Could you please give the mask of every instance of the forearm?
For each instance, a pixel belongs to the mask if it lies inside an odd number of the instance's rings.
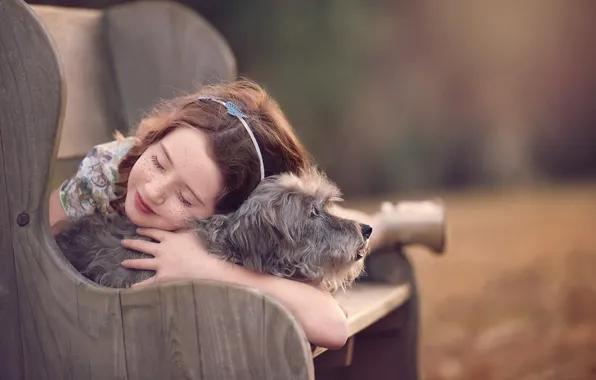
[[[260,274],[227,262],[221,262],[222,270],[217,272],[222,274],[218,280],[256,288],[274,298],[290,311],[304,330],[308,340],[313,344],[333,349],[341,348],[346,342],[348,333],[346,317],[334,298],[328,293],[314,287],[310,285],[269,275]]]
[[[70,226],[70,221],[63,208],[60,200],[59,189],[55,189],[51,194],[49,200],[49,221],[52,234],[54,236],[58,235],[62,231],[66,229]]]

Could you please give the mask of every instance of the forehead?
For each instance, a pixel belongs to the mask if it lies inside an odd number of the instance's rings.
[[[160,141],[167,150],[172,161],[173,166],[176,173],[184,183],[187,186],[205,200],[214,202],[217,196],[223,188],[223,176],[212,155],[211,141],[208,135],[199,130],[184,127],[176,128],[176,129],[167,135]],[[159,142],[154,148],[161,149]]]

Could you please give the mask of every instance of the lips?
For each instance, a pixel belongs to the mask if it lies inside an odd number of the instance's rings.
[[[137,209],[141,212],[145,214],[152,214],[154,213],[152,209],[145,203],[141,196],[138,192],[136,192],[135,197],[135,205]]]

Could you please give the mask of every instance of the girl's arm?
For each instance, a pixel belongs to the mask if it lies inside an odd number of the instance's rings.
[[[60,188],[54,190],[51,194],[49,198],[49,221],[51,229],[53,236],[55,236],[69,225],[69,219],[61,203],[60,198]]]
[[[274,298],[288,309],[304,330],[309,341],[314,344],[331,349],[338,349],[344,346],[348,337],[348,329],[346,317],[336,301],[330,294],[307,284],[268,275],[256,273],[240,266],[227,262],[219,261],[224,268],[219,272],[221,281],[239,284],[259,289]]]
[[[155,270],[157,275],[136,285],[134,287],[159,283],[202,279],[226,282],[255,288],[271,296],[288,309],[302,327],[308,340],[313,344],[332,349],[342,348],[348,337],[348,329],[346,317],[334,298],[328,293],[308,284],[257,273],[209,254],[192,232],[171,232],[145,228],[137,230],[139,234],[152,238],[160,243],[134,239],[122,241],[123,246],[154,256],[155,258],[127,260],[122,263],[123,266],[136,269]]]

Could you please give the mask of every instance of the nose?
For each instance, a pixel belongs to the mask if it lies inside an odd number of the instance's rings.
[[[167,179],[161,179],[155,178],[145,185],[145,190],[146,194],[150,201],[155,204],[159,205],[163,203],[165,199],[165,195],[167,191],[168,183]]]
[[[370,225],[364,224],[360,224],[361,228],[362,236],[363,234],[364,239],[368,239],[371,236],[373,229]]]

